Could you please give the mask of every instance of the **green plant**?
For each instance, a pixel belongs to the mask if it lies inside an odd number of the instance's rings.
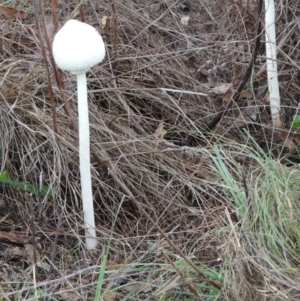
[[[106,251],[102,260],[102,261],[97,282],[96,292],[95,294],[94,301],[100,300],[101,299],[101,295],[104,278],[105,274],[106,266],[108,258],[111,240],[114,227],[121,208],[123,203],[125,199],[125,195],[123,195],[123,196],[118,207],[116,214],[111,230],[111,235],[109,239]]]
[[[46,292],[40,289],[35,289],[34,293],[30,294],[27,300],[26,298],[27,301],[40,301],[45,300],[58,301],[58,299],[52,296]]]
[[[51,197],[55,195],[56,191],[54,188],[50,188],[49,186],[45,185],[29,184],[25,182],[20,182],[11,180],[8,175],[9,174],[5,171],[0,174],[0,184],[4,185],[8,185],[19,190],[38,195],[46,196]]]
[[[222,188],[222,193],[228,200],[232,200],[232,209],[237,215],[237,221],[229,226],[235,248],[252,259],[243,263],[249,265],[259,273],[263,270],[275,282],[279,279],[287,285],[292,285],[291,280],[285,281],[289,277],[296,272],[296,267],[300,260],[300,219],[299,186],[300,171],[297,165],[288,167],[275,160],[263,150],[251,136],[247,134],[252,146],[240,145],[231,145],[231,152],[219,146],[214,146],[214,153],[211,157],[213,164],[212,168],[219,174],[221,181],[217,184]],[[252,169],[247,169],[245,165],[235,160],[235,157],[243,158],[243,162],[251,162]],[[232,264],[235,254],[229,259],[231,272],[234,268]],[[240,283],[242,279],[234,279]],[[272,274],[268,273],[271,268]]]
[[[204,280],[186,263],[183,258],[178,257],[177,261],[175,263],[178,268],[185,273],[186,278],[193,280],[193,284],[196,289],[201,297],[206,301],[212,301],[219,300],[220,294],[220,290],[211,284]],[[205,276],[212,280],[216,280],[224,284],[224,270],[219,267],[208,267],[204,265],[198,266]],[[185,298],[181,300],[187,301],[190,298]]]
[[[293,116],[293,120],[290,124],[290,127],[293,129],[299,129],[300,127],[300,115],[295,115]]]
[[[50,294],[41,289],[37,288],[32,288],[26,299],[26,301],[46,301],[59,301],[58,299],[54,297]],[[21,300],[20,297],[19,293],[17,293],[16,295],[15,293],[13,300]],[[4,301],[5,299],[0,298],[0,301]],[[18,291],[18,286],[17,289]]]

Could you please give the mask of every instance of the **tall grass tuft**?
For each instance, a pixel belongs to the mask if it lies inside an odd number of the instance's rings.
[[[233,222],[228,214],[228,226],[226,234],[229,238],[227,248],[223,255],[230,267],[226,279],[228,283],[236,285],[235,290],[237,295],[242,294],[241,289],[251,285],[250,278],[258,280],[258,288],[262,290],[268,290],[270,295],[273,290],[274,295],[286,297],[289,289],[296,287],[299,274],[298,266],[300,262],[300,171],[298,166],[287,167],[265,153],[255,141],[249,136],[252,146],[240,145],[233,145],[228,149],[218,145],[214,146],[214,152],[211,152],[212,168],[220,177],[220,182],[216,184],[222,187],[222,192],[227,200],[231,200],[232,204],[231,209],[237,217],[237,222]]]

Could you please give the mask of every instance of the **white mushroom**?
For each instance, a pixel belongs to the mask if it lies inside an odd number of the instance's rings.
[[[87,249],[93,249],[97,246],[93,201],[90,164],[90,152],[89,129],[87,94],[87,88],[86,73],[89,69],[103,60],[105,56],[105,46],[101,36],[96,29],[89,25],[76,20],[68,20],[65,24],[55,35],[52,47],[54,59],[58,67],[63,70],[68,71],[77,76],[78,109],[79,123],[79,153],[80,167],[81,187],[85,229],[86,245]]]

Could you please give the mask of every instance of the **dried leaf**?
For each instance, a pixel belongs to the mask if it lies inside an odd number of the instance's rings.
[[[151,291],[152,291],[153,288],[152,287],[150,283],[145,283],[140,286],[138,291],[136,292],[139,293],[147,293]]]
[[[245,109],[245,113],[252,121],[256,121],[257,117],[257,111],[255,106],[250,106]]]
[[[223,97],[223,105],[226,106],[231,99],[233,95],[233,92],[232,91],[228,91]]]
[[[69,292],[61,291],[61,293],[59,294],[62,298],[62,300],[66,300],[79,301],[79,300],[82,301],[82,297],[77,295],[78,294],[72,293],[74,292]]]
[[[106,269],[109,270],[113,270],[120,269],[120,264],[116,263],[118,262],[111,261],[107,261],[106,265]]]
[[[35,251],[35,254],[36,262],[40,262],[40,254],[37,249],[34,250],[34,249],[33,245],[29,244],[25,244],[25,253],[24,255],[26,263],[30,265],[35,264],[34,255],[34,251]]]
[[[23,253],[22,248],[18,247],[13,247],[8,249],[8,254],[11,260],[12,259],[16,259],[21,258],[23,257]]]
[[[189,21],[190,17],[188,16],[182,16],[181,20],[181,24],[185,26],[188,26]]]
[[[0,238],[5,238],[12,242],[22,243],[26,243],[27,242],[29,238],[23,235],[9,232],[0,231]]]
[[[46,22],[46,30],[47,34],[51,39],[54,35],[54,24],[53,26],[52,22]],[[38,37],[38,30],[29,25],[23,25],[27,28],[25,29],[29,29],[34,36]],[[42,28],[41,32],[44,36],[44,28],[43,30]],[[37,54],[37,51],[34,55],[36,56]],[[38,54],[40,57],[40,53],[38,53]],[[40,52],[39,49],[38,52]]]
[[[5,17],[9,18],[14,16],[16,15],[22,20],[26,18],[27,17],[27,13],[25,11],[17,10],[14,8],[7,6],[0,6],[0,13],[2,13]]]
[[[162,120],[156,130],[154,134],[155,139],[160,140],[164,140],[164,137],[167,132],[164,128],[164,121]]]
[[[252,123],[256,120],[257,116],[257,112],[256,107],[252,106],[249,106],[242,112],[240,114],[237,118],[236,120],[237,124],[237,126],[242,126],[246,124]]]
[[[48,272],[50,272],[50,265],[44,262],[40,262],[40,261],[36,263],[37,266],[47,271]]]
[[[279,134],[280,137],[283,141],[285,145],[289,150],[291,152],[295,151],[296,147],[295,143],[293,141],[289,136],[289,131],[285,129],[285,128],[282,122],[279,117],[276,120],[276,129]]]
[[[252,94],[250,90],[244,90],[240,93],[239,97],[242,98],[251,98],[252,96]]]
[[[213,73],[213,69],[209,69],[208,72],[208,83],[206,85],[210,88],[217,87],[219,85],[217,79]]]
[[[232,87],[232,83],[223,83],[225,84],[221,84],[213,88],[212,91],[218,94],[223,94],[227,92]]]
[[[151,285],[147,283],[143,284],[139,287],[139,288],[137,292],[138,293],[146,293],[152,290]],[[133,284],[129,284],[122,287],[123,290],[128,292],[132,291],[137,288],[136,287],[137,283],[135,282],[131,283]]]
[[[105,28],[107,23],[107,19],[108,17],[107,16],[103,16],[101,20],[101,28],[104,29]]]
[[[299,147],[300,143],[300,134],[297,133],[293,135],[295,136],[293,137],[298,147]]]
[[[198,69],[198,72],[201,72],[202,74],[207,76],[208,82],[203,85],[209,88],[215,87],[219,85],[217,79],[215,75],[216,70],[212,65],[212,61],[208,60],[205,64],[201,65]]]
[[[200,72],[205,75],[208,76],[208,72],[206,68],[206,65],[204,64],[200,66],[198,64],[194,64],[197,69],[198,67],[198,72]]]
[[[267,92],[268,86],[269,85],[264,85],[266,86],[261,86],[257,88],[257,92],[256,97],[257,99],[261,99],[265,94],[266,90]]]
[[[106,292],[103,297],[103,300],[106,301],[116,301],[118,296],[118,293],[114,292]]]

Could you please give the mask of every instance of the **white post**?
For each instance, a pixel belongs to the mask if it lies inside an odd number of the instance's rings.
[[[278,78],[277,63],[276,37],[275,22],[275,7],[274,0],[265,0],[265,34],[266,46],[267,68],[268,84],[270,103],[271,112],[273,125],[276,127],[277,121],[280,117],[280,98]]]

